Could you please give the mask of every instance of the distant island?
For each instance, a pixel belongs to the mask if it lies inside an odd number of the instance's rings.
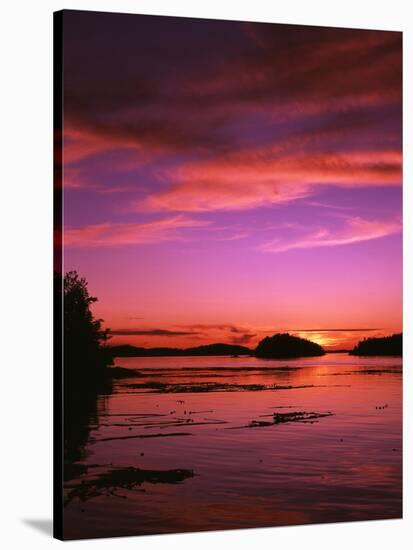
[[[263,358],[292,358],[312,356],[320,356],[325,354],[324,349],[314,342],[285,333],[286,334],[276,334],[270,337],[266,337],[260,342],[255,350],[239,345],[218,343],[183,349],[166,347],[152,348],[137,347],[130,345],[123,345],[111,346],[107,348],[109,354],[113,357],[154,357],[177,356],[252,356]]]
[[[225,356],[229,355],[236,356],[247,356],[254,355],[254,351],[244,346],[219,343],[205,345],[183,349],[166,347],[152,348],[137,347],[130,345],[125,345],[111,346],[107,348],[108,352],[114,357],[153,357],[176,356]]]
[[[396,334],[386,337],[375,338],[373,337],[362,340],[349,352],[351,355],[366,356],[402,356],[402,333]]]
[[[326,350],[318,344],[309,340],[285,333],[279,333],[263,339],[259,342],[258,346],[254,349],[239,345],[220,343],[216,343],[187,348],[160,347],[152,348],[139,347],[127,344],[107,346],[105,350],[110,362],[116,357],[151,357],[184,356],[249,356],[261,358],[286,359],[291,358],[323,356],[327,353],[348,353],[352,355],[369,356],[402,356],[402,334],[396,334],[391,336],[379,338],[368,338],[361,341],[351,350]]]
[[[319,345],[309,340],[305,339],[285,333],[280,333],[263,339],[258,345],[255,351],[255,356],[261,358],[295,358],[302,357],[321,356],[325,354],[324,349]]]

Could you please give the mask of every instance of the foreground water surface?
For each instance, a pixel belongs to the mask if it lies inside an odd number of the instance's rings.
[[[343,354],[328,354],[322,357],[292,360],[262,360],[250,357],[206,357],[118,358],[114,364],[131,370],[131,376],[116,379],[112,394],[99,396],[95,413],[89,419],[80,459],[66,471],[64,525],[65,538],[80,538],[257,527],[311,523],[393,518],[402,517],[402,370],[400,358],[386,357],[359,358]]]

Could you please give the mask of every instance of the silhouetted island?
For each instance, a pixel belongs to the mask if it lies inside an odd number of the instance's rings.
[[[230,355],[235,356],[244,355],[253,355],[253,351],[246,347],[238,345],[215,343],[216,344],[205,345],[183,349],[166,347],[152,348],[137,347],[130,345],[125,345],[111,346],[107,348],[112,357],[140,357],[185,356],[225,356]]]
[[[131,345],[123,345],[111,346],[106,349],[112,358],[119,357],[153,357],[176,356],[252,356],[264,358],[290,358],[325,355],[324,349],[316,343],[286,333],[284,334],[278,334],[263,339],[258,345],[255,351],[245,346],[219,343],[205,345],[183,349],[166,347],[150,348],[138,347]]]
[[[377,338],[373,337],[361,340],[350,352],[351,355],[368,356],[402,356],[402,333],[398,334],[394,334],[390,336]]]
[[[258,345],[255,351],[256,357],[263,358],[293,358],[302,357],[321,356],[325,354],[324,349],[319,345],[313,342],[287,333],[283,333],[264,338]]]

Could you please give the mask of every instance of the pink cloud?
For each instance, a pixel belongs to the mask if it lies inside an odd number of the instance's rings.
[[[86,246],[103,246],[126,245],[153,243],[179,239],[182,238],[182,230],[193,228],[206,226],[210,223],[206,221],[196,220],[179,215],[153,221],[140,223],[107,223],[97,224],[76,228],[66,228],[64,235],[64,242],[65,246],[75,246],[79,247]]]
[[[142,146],[130,139],[109,137],[96,131],[84,130],[68,125],[64,131],[64,154],[63,159],[64,171],[63,175],[65,188],[95,190],[101,192],[117,192],[130,191],[133,187],[124,188],[118,185],[110,188],[104,186],[97,182],[81,167],[77,163],[88,157],[103,153],[107,156],[99,161],[99,166],[108,165],[108,169],[120,172],[135,169],[147,163],[151,158],[150,152]],[[114,157],[113,152],[121,151],[125,154],[118,158]]]
[[[105,136],[99,134],[99,133],[66,125],[64,132],[64,158],[65,164],[77,161],[83,158],[99,151],[110,150],[113,146],[113,142],[105,139]]]
[[[170,187],[152,195],[134,206],[138,209],[201,212],[215,210],[239,210],[280,203],[306,197],[312,194],[315,186],[326,185],[334,185],[342,187],[401,185],[401,152],[392,150],[338,153],[305,153],[279,156],[278,146],[271,146],[260,149],[246,150],[214,160],[188,164],[164,175],[172,181]]]
[[[380,238],[401,232],[402,226],[399,221],[376,221],[366,220],[358,217],[354,217],[347,221],[345,227],[339,230],[333,230],[326,228],[321,228],[290,238],[277,238],[259,246],[260,251],[277,253],[295,249],[339,246],[351,244]]]

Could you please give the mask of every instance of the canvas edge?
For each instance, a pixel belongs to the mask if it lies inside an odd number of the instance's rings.
[[[53,12],[53,153],[53,267],[54,271],[53,286],[53,437],[54,441],[53,448],[53,537],[60,540],[64,540],[63,531],[63,456],[63,363],[62,359],[63,339],[63,317],[62,300],[57,298],[62,296],[62,209],[62,165],[63,143],[62,135],[63,121],[63,103],[62,99],[63,87],[63,11]]]

